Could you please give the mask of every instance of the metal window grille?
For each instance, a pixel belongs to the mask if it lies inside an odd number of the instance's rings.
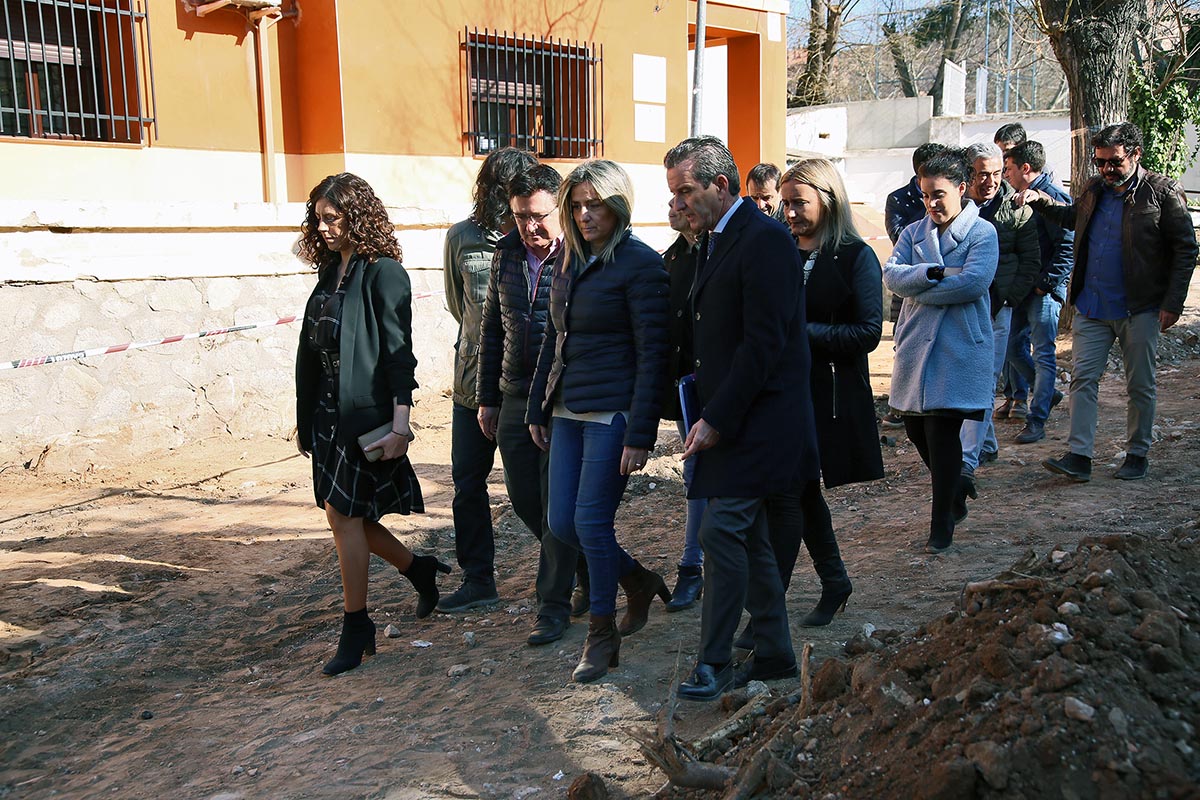
[[[0,135],[11,136],[133,143],[141,143],[155,122],[147,0],[0,0],[3,18],[0,22]]]
[[[473,152],[482,155],[504,146],[520,147],[547,158],[590,158],[603,154],[603,69],[602,46],[583,42],[475,29],[464,29],[468,107],[465,117]]]

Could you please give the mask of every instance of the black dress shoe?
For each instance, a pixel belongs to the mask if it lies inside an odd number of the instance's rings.
[[[677,581],[671,595],[671,599],[666,605],[666,611],[671,612],[676,612],[692,607],[701,596],[703,588],[703,572],[700,566],[679,566]]]
[[[1076,482],[1090,482],[1092,467],[1091,458],[1071,452],[1069,452],[1057,459],[1047,459],[1042,462],[1043,467],[1050,471],[1067,477]]]
[[[1139,456],[1131,454],[1127,454],[1122,466],[1115,471],[1114,478],[1122,480],[1139,480],[1146,476],[1148,468],[1148,460],[1146,456]]]
[[[798,667],[794,659],[765,658],[760,660],[752,655],[734,671],[732,688],[740,688],[745,686],[753,680],[765,681],[796,677],[798,673]]]
[[[539,615],[533,628],[527,638],[527,643],[534,646],[548,644],[558,640],[562,638],[569,626],[568,620],[562,618],[543,615]]]
[[[710,701],[715,699],[732,687],[733,679],[733,670],[731,662],[721,666],[698,662],[691,675],[678,686],[677,693],[680,698],[696,701]]]

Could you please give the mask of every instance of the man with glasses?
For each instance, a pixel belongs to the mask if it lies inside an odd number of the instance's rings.
[[[1125,122],[1103,128],[1092,137],[1093,162],[1100,174],[1085,185],[1073,203],[1060,203],[1039,190],[1027,189],[1016,196],[1053,222],[1075,230],[1075,264],[1067,295],[1077,311],[1073,322],[1073,367],[1069,398],[1071,422],[1069,451],[1060,458],[1043,461],[1043,467],[1081,483],[1090,480],[1097,414],[1098,388],[1113,341],[1119,342],[1126,376],[1128,402],[1126,459],[1113,477],[1129,481],[1146,476],[1155,408],[1155,355],[1158,336],[1179,320],[1197,256],[1197,244],[1183,190],[1178,182],[1140,167],[1142,133],[1135,125]]]
[[[514,511],[541,543],[536,581],[538,617],[526,641],[531,645],[544,645],[560,639],[568,628],[570,616],[588,612],[587,591],[577,592],[576,607],[572,603],[572,585],[580,558],[575,548],[551,534],[547,519],[548,457],[531,439],[524,417],[532,378],[543,339],[548,310],[551,280],[563,240],[557,201],[561,177],[553,167],[540,164],[518,174],[508,183],[509,203],[516,228],[497,242],[483,307],[477,388],[479,426],[484,436],[496,442],[503,462],[506,487]],[[587,574],[583,567],[579,584],[585,587]],[[494,548],[487,554],[494,559]]]

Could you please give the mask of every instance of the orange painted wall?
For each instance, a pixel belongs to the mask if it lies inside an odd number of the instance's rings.
[[[467,156],[471,155],[463,130],[465,80],[461,40],[466,27],[603,43],[605,156],[629,162],[657,163],[662,158],[662,144],[636,142],[633,137],[633,53],[662,56],[668,59],[668,141],[686,136],[686,33],[683,4],[669,3],[658,13],[648,0],[608,0],[602,3],[580,3],[575,0],[546,0],[538,4],[461,0],[432,4],[403,0],[343,0],[337,4],[343,75],[362,77],[344,82],[347,151],[395,154]]]
[[[760,12],[709,2],[706,9],[707,42],[728,45],[728,75],[729,145],[743,177],[757,162],[770,161],[782,167],[786,159],[786,32],[780,22],[782,34],[777,42],[769,40],[767,16]],[[694,38],[695,2],[689,2],[689,23]]]
[[[259,151],[260,145],[254,38],[242,13],[226,8],[202,18],[187,12],[179,2],[153,2],[150,16],[159,134],[153,146],[215,150]]]

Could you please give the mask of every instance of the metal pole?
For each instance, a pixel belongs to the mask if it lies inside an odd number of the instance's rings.
[[[1008,27],[1006,55],[1004,91],[1004,104],[1003,109],[1006,114],[1010,111],[1010,90],[1011,82],[1010,78],[1013,53],[1013,34],[1014,0],[1009,0],[1008,7]]]
[[[987,114],[987,85],[990,81],[990,30],[991,0],[986,0],[985,7],[985,54],[984,65],[986,77],[985,80],[985,107],[982,109],[976,109],[976,113]]]
[[[706,0],[696,0],[697,4],[695,29],[696,37],[694,52],[692,110],[690,136],[697,136],[701,134],[703,73],[706,31]]]

